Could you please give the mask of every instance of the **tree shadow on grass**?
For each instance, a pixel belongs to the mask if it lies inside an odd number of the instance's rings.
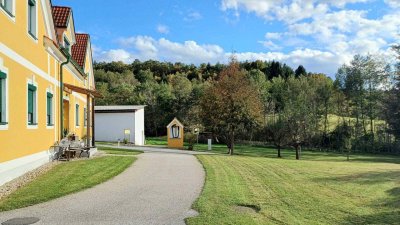
[[[389,182],[395,182],[397,186],[385,191],[387,197],[380,198],[363,207],[369,208],[372,213],[366,214],[358,214],[352,213],[340,224],[400,224],[400,171],[387,171],[385,172],[374,172],[362,173],[351,175],[333,177],[325,178],[316,178],[315,181],[319,182],[323,182],[339,184],[343,183],[343,185],[351,183],[365,186],[383,184]]]
[[[345,219],[353,224],[391,224],[396,225],[400,224],[400,187],[396,187],[387,191],[388,197],[375,202],[370,205],[371,209],[376,209],[374,213],[372,213],[365,215],[353,215]]]
[[[341,176],[331,177],[320,178],[316,178],[315,181],[319,182],[323,181],[324,182],[344,183],[342,184],[349,183],[349,182],[358,184],[363,185],[370,185],[389,182],[399,182],[400,180],[400,171],[398,170],[392,170],[394,171],[376,172],[370,172],[354,174]],[[391,190],[392,192],[388,194],[400,196],[400,191],[396,190]],[[400,182],[399,185],[400,187]]]

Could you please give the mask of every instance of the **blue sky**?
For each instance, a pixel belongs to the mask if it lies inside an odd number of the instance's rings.
[[[154,59],[164,61],[192,63],[197,64],[211,62],[226,62],[233,51],[239,60],[278,60],[295,67],[302,63],[309,71],[334,75],[339,66],[350,61],[354,54],[378,54],[389,59],[391,55],[390,46],[394,43],[399,43],[400,27],[400,0],[202,0],[174,0],[170,1],[154,0],[137,0],[133,1],[115,0],[106,7],[95,0],[52,0],[53,4],[73,7],[76,31],[91,34],[95,60],[100,61],[111,61],[120,60],[128,63],[137,58],[141,60]]]

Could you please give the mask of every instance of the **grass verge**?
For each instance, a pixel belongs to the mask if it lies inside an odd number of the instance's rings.
[[[25,207],[44,202],[69,194],[87,189],[103,182],[121,173],[135,161],[136,157],[116,157],[102,157],[89,160],[74,161],[58,165],[32,182],[21,188],[0,201],[0,211],[6,211]]]
[[[133,150],[123,149],[107,147],[98,147],[98,150],[102,151],[108,154],[115,155],[135,155],[143,153],[142,151]]]
[[[206,171],[207,176],[205,186],[201,195],[194,205],[195,209],[201,214],[197,217],[187,219],[188,225],[207,224],[337,224],[397,224],[400,220],[400,164],[396,163],[398,159],[389,162],[385,159],[376,158],[366,161],[355,161],[347,162],[330,155],[312,160],[313,156],[306,152],[303,156],[309,160],[298,161],[290,159],[282,159],[262,157],[241,156],[203,155],[198,156]]]

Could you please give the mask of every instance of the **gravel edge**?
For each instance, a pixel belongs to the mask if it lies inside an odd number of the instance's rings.
[[[53,161],[45,164],[33,170],[28,172],[17,178],[0,186],[0,200],[4,199],[5,198],[15,191],[31,182],[40,176],[46,173],[56,166],[62,163],[67,163],[69,162],[59,161]],[[92,156],[92,158],[103,157],[106,155],[101,153],[96,153],[96,154]],[[91,160],[87,158],[76,158],[71,160],[72,161],[85,160]]]
[[[52,169],[55,166],[61,163],[62,162],[57,161],[53,161],[45,164],[33,170],[28,172],[21,176],[1,186],[0,187],[0,200],[1,200],[20,188],[24,186],[34,180],[38,177]]]

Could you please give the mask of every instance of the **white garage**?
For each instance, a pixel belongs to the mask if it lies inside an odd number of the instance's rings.
[[[122,143],[126,139],[130,143],[137,145],[144,145],[145,141],[144,126],[144,110],[145,106],[141,105],[136,106],[95,106],[95,129],[96,141],[115,142],[121,141]]]

